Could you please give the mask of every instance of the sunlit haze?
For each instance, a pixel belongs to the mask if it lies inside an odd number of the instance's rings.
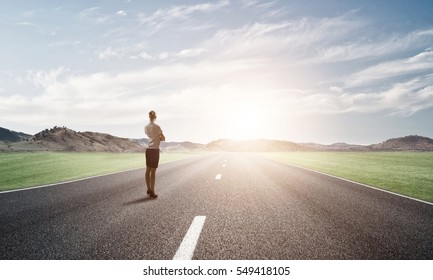
[[[104,132],[123,137],[144,138],[143,126],[148,122],[147,113],[154,109],[168,141],[189,141],[205,143],[218,139],[250,139],[255,138],[324,143],[345,142],[359,144],[377,143],[389,138],[416,134],[433,138],[433,26],[433,1],[262,1],[258,0],[184,1],[153,1],[119,0],[115,1],[15,1],[2,3],[0,21],[1,42],[0,49],[0,127],[33,134],[53,126],[65,126],[78,131]]]

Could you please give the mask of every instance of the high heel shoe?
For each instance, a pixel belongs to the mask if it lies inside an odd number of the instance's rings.
[[[149,196],[152,198],[156,198],[159,196],[154,193],[155,192],[150,192]]]

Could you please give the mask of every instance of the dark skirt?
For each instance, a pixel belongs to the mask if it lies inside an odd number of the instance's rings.
[[[146,166],[152,168],[158,168],[160,151],[159,149],[146,149]]]

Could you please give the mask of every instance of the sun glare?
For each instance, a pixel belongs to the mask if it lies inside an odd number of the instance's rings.
[[[261,129],[263,125],[263,117],[259,110],[253,106],[248,107],[243,107],[239,108],[234,112],[231,120],[232,125],[232,130],[231,137],[237,140],[241,140],[254,139],[263,137],[261,134]]]

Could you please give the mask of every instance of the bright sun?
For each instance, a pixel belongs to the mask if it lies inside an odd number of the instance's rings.
[[[232,125],[232,130],[230,134],[232,138],[239,140],[254,139],[263,137],[262,132],[263,121],[263,117],[259,110],[254,106],[244,106],[236,109],[233,113],[230,121]]]

